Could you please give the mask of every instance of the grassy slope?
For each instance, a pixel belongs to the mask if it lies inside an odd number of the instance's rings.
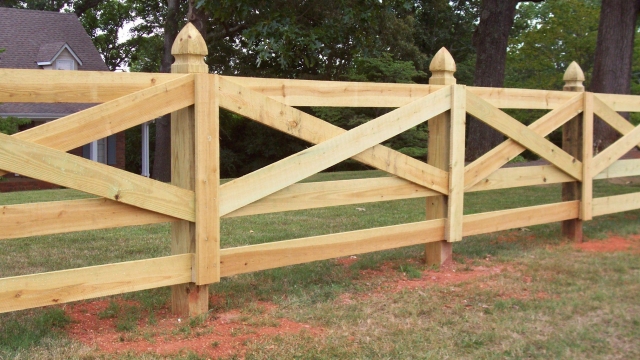
[[[250,345],[249,358],[477,358],[640,358],[640,345],[635,339],[640,338],[640,260],[637,253],[589,254],[576,251],[558,239],[559,224],[534,226],[528,231],[506,232],[470,237],[454,245],[455,260],[470,266],[506,266],[510,269],[480,282],[470,282],[452,286],[436,286],[418,291],[406,291],[381,297],[368,297],[350,304],[337,306],[335,299],[342,294],[365,294],[375,290],[377,282],[363,282],[359,270],[379,268],[385,262],[397,269],[415,268],[422,255],[422,247],[418,246],[360,256],[347,270],[333,261],[324,261],[232,277],[211,288],[228,300],[221,307],[226,309],[250,305],[257,300],[273,301],[279,305],[282,316],[324,327],[328,330],[323,338],[310,338],[304,334],[279,337]],[[0,277],[166,255],[169,251],[169,225],[148,226],[11,240],[0,242]],[[424,199],[408,200],[229,219],[224,219],[222,225],[223,247],[227,247],[424,220]],[[0,357],[68,357],[95,356],[59,335],[56,329],[64,324],[64,318],[52,323],[41,319],[61,317],[50,308],[0,315]],[[560,186],[547,186],[468,194],[465,198],[465,213],[473,213],[555,202],[560,199]],[[584,226],[588,238],[602,238],[608,233],[630,234],[639,232],[638,211],[596,218]],[[0,204],[79,198],[83,195],[68,189],[35,192],[0,194]],[[125,295],[152,309],[168,300],[167,288]],[[598,180],[595,184],[596,197],[640,190],[636,186],[621,186]],[[379,172],[320,174],[311,180],[380,176]],[[35,332],[32,342],[20,343],[21,331]],[[505,296],[505,291],[516,294],[546,294],[543,298]],[[512,241],[500,241],[507,232]]]

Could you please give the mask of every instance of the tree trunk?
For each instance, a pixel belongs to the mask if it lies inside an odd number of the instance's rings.
[[[602,0],[593,75],[589,91],[602,93],[629,94],[630,88],[634,42],[637,15],[640,10],[640,0]],[[619,135],[616,131],[600,119],[596,117],[594,124],[594,153],[600,152],[615,141]]]
[[[187,16],[187,20],[192,23],[201,34],[203,38],[208,44],[207,37],[207,31],[206,33],[207,27],[208,17],[204,8],[205,7],[197,8],[195,0],[189,0],[189,8]]]
[[[524,0],[482,0],[480,11],[480,20],[473,36],[473,44],[476,50],[476,61],[474,77],[474,85],[486,87],[503,87],[504,83],[507,48],[510,31],[513,25],[517,4]],[[473,161],[501,143],[505,139],[502,134],[475,118],[469,116],[466,146],[466,161]],[[533,2],[541,2],[545,0],[529,0]]]
[[[473,41],[477,56],[474,77],[474,85],[488,87],[502,87],[504,82],[506,59],[506,53],[510,29],[513,25],[516,8],[518,0],[482,0],[480,15],[480,21],[473,36]],[[504,139],[503,135],[484,123],[470,116],[469,121],[466,154],[466,161],[473,161],[494,147],[500,144]]]
[[[156,134],[155,151],[152,177],[157,180],[167,182],[171,180],[171,159],[170,114],[167,114],[156,121]],[[173,60],[171,53],[171,48],[178,34],[179,14],[180,0],[168,0],[167,5],[167,11],[164,29],[164,48],[160,71],[166,73],[170,73]]]

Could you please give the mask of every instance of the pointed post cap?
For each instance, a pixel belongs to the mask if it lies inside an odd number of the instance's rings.
[[[429,84],[434,85],[449,85],[456,84],[456,80],[453,74],[456,70],[456,65],[454,59],[445,47],[442,47],[433,58],[428,69],[433,73],[429,80]]]
[[[193,24],[187,23],[178,34],[171,49],[171,54],[175,56],[175,60],[171,67],[171,73],[208,73],[208,67],[204,61],[204,57],[208,54],[207,44],[200,33]]]
[[[563,89],[566,91],[584,91],[584,87],[583,83],[585,79],[584,73],[578,64],[574,60],[568,67],[563,77],[565,84]]]

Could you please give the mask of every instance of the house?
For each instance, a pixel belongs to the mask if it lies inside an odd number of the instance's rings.
[[[33,69],[44,71],[58,70],[71,71],[110,71],[106,65],[79,20],[75,14],[20,9],[0,8],[0,49],[5,49],[0,55],[0,68]],[[58,103],[0,103],[0,117],[10,116],[30,119],[31,123],[20,128],[22,130],[54,120],[85,109],[96,104]],[[125,147],[124,131],[122,132],[75,149],[68,152],[96,161],[124,169],[125,163],[124,151]],[[19,190],[34,188],[24,185]],[[3,183],[0,183],[0,192],[2,192]]]

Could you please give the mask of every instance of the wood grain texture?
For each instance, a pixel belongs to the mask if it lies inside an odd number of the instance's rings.
[[[221,249],[221,276],[228,276],[291,265],[326,259],[425,243],[444,239],[444,219],[363,230],[284,241],[226,249]]]
[[[488,177],[492,173],[507,163],[526,149],[515,141],[511,139],[508,139],[501,144],[476,160],[470,164],[465,169],[465,189],[468,189],[479,183]],[[583,99],[581,95],[573,94],[573,97],[557,108],[540,118],[529,126],[532,131],[541,136],[546,136],[559,127],[576,116],[582,111],[583,105]]]
[[[582,120],[582,154],[581,158],[583,165],[583,178],[581,186],[581,195],[580,220],[587,221],[592,219],[593,178],[592,167],[594,119],[593,102],[593,93],[584,92],[584,110]]]
[[[510,116],[489,104],[480,98],[468,92],[467,97],[467,112],[504,134],[516,142],[536,153],[562,170],[573,177],[578,180],[582,180],[582,163],[565,152],[560,148]]]
[[[450,108],[450,89],[446,88],[401,108],[395,110],[344,133],[247,175],[222,185],[221,189],[220,214],[224,215],[260,199],[366,150],[437,115]]]
[[[313,237],[226,249],[221,249],[221,277],[245,273],[344,256],[389,249],[444,240],[445,219],[435,219],[421,222]],[[563,220],[572,217],[578,217],[579,201],[568,202],[477,214],[464,216],[463,236],[467,236]]]
[[[0,69],[0,103],[7,102],[77,103],[101,103],[113,100],[148,88],[175,80],[183,76],[182,74],[118,72],[74,71],[69,72],[15,69]]]
[[[156,213],[110,200],[101,198],[81,200],[0,206],[0,221],[3,225],[3,230],[0,234],[0,239],[4,239],[55,234],[69,232],[169,222],[175,221],[176,218]],[[403,179],[392,177],[362,179],[295,184],[227,215],[224,217],[232,217],[364,203],[436,196],[437,193]],[[542,165],[499,169],[486,179],[466,191],[471,192],[570,182],[574,179],[551,165]],[[619,160],[593,179],[606,179],[630,176],[640,176],[640,159]]]
[[[232,77],[224,76],[225,79],[264,95],[289,106],[365,107],[400,107],[438,90],[446,85],[389,84],[353,82],[300,80],[260,78]],[[468,86],[468,90],[495,106],[499,108],[530,109],[555,109],[571,99],[573,95],[560,91],[473,87]]]
[[[0,240],[71,232],[89,230],[170,222],[178,220],[175,218],[102,198],[97,199],[90,199],[11,205],[0,205],[0,222],[2,226],[0,233]]]
[[[345,130],[298,110],[271,99],[261,94],[242,87],[221,77],[220,82],[220,106],[228,110],[259,122],[270,127],[314,144],[319,144],[347,132]],[[448,192],[448,172],[435,168],[401,153],[381,145],[377,145],[352,157],[363,163],[406,179],[422,186],[444,193]],[[445,97],[449,96],[444,92]]]
[[[171,112],[194,104],[193,75],[183,75],[182,77],[111,101],[15,134],[14,137],[49,147],[59,150],[67,151],[91,142],[114,134]]]
[[[180,188],[121,170],[110,166],[85,159],[40,145],[20,140],[11,136],[0,134],[0,168],[4,169],[30,177],[77,190],[174,217],[193,221],[195,217],[194,208],[194,193]]]
[[[67,151],[86,144],[92,141],[106,137],[153,119],[170,112],[193,104],[193,77],[188,74],[181,77],[167,82],[79,112],[67,116],[18,133],[13,135],[13,137],[63,151]],[[6,173],[0,169],[0,176]]]
[[[593,216],[600,216],[615,213],[633,210],[640,209],[640,193],[632,193],[630,194],[626,194],[607,197],[595,198],[592,201],[593,206],[592,211]]]
[[[510,229],[561,221],[578,217],[580,201],[572,201],[543,205],[491,212],[471,215],[465,215],[463,231],[464,236],[468,236],[481,234]]]
[[[447,212],[447,219],[445,229],[445,239],[449,242],[462,241],[463,210],[464,208],[464,180],[465,158],[465,134],[466,112],[465,108],[466,102],[466,88],[462,85],[452,85],[451,90],[451,98],[452,102],[450,114],[451,114],[450,129],[451,138],[449,145],[449,194]]]
[[[217,91],[217,75],[199,74],[195,77],[196,90],[194,107],[195,113],[195,188],[196,204],[195,213],[196,217],[195,232],[195,284],[200,285],[209,284],[220,281],[220,225],[219,202],[220,165],[219,126],[219,109]]]
[[[594,174],[598,174],[614,163],[625,154],[640,143],[640,125],[633,130],[622,137],[608,147],[600,153],[593,157],[593,164],[592,171]]]
[[[529,186],[553,184],[574,181],[574,179],[553,165],[540,165],[538,166],[529,166],[502,168],[494,172],[482,181],[478,183],[465,191],[471,192],[511,188]]]
[[[640,176],[640,159],[628,159],[624,160],[619,160],[614,163],[595,176],[594,179],[603,179],[616,178],[630,176]]]
[[[634,125],[627,120],[601,100],[598,98],[603,94],[594,94],[593,99],[593,112],[597,115],[604,121],[621,134],[626,135],[634,129]]]
[[[640,112],[640,96],[636,95],[607,94],[594,94],[597,98],[603,102],[609,107],[615,111],[624,112]]]
[[[337,206],[424,197],[438,194],[438,193],[403,179],[395,177],[383,177],[379,178],[361,179],[294,184],[224,216],[225,217],[233,217],[287,211]]]
[[[180,255],[89,267],[45,273],[5,278],[0,279],[0,313],[21,310],[35,307],[59,304],[75,301],[178,284],[189,281],[191,277],[191,265],[193,260],[191,254]]]
[[[171,113],[171,183],[188,191],[196,191],[196,124],[195,105]],[[171,67],[171,73],[195,73],[204,74],[208,73],[208,67],[204,62],[204,57],[207,53],[207,47],[200,33],[193,24],[187,23],[177,35],[172,47],[171,52],[175,59]],[[173,314],[181,316],[194,316],[203,314],[208,311],[208,285],[196,285],[196,272],[194,268],[192,281],[172,286],[171,305]],[[171,251],[173,255],[197,252],[195,213],[193,220],[173,222],[171,229]],[[202,105],[202,96],[208,95],[201,92],[199,101]],[[204,109],[201,105],[200,111],[209,112],[209,108]],[[200,89],[205,92],[216,91],[211,89]],[[202,199],[206,203],[211,199]],[[200,85],[205,85],[201,80]]]
[[[449,172],[451,129],[451,111],[439,115],[430,120],[428,124],[427,163],[434,167]],[[439,58],[437,60],[435,55],[432,64],[441,66],[430,66],[432,72],[432,76],[429,80],[430,84],[435,85],[455,85],[456,80],[452,72],[455,68],[455,62],[453,62],[450,53],[441,49],[437,54]],[[442,241],[430,242],[425,244],[425,263],[429,266],[440,266],[452,258],[452,244],[443,239]],[[426,204],[425,214],[426,220],[438,219],[447,217],[448,205],[448,197],[443,195],[426,197]]]

